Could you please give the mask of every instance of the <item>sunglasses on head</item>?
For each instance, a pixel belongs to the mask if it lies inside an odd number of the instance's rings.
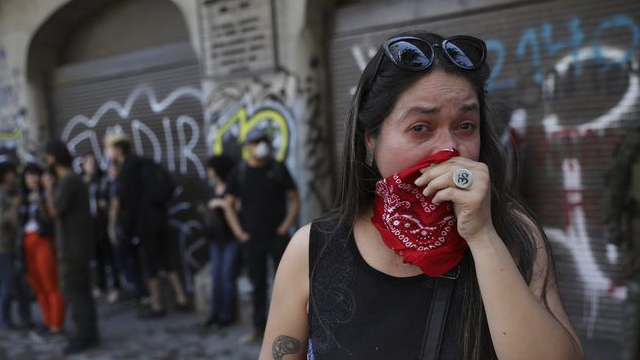
[[[484,62],[487,50],[485,42],[475,37],[460,35],[445,38],[441,43],[436,43],[432,44],[425,40],[414,36],[399,36],[388,39],[382,45],[383,54],[398,67],[403,70],[416,72],[424,70],[430,67],[433,63],[435,59],[435,49],[440,47],[450,62],[459,67],[466,70],[472,70],[481,66]],[[376,78],[382,58],[381,55],[374,70],[373,76],[370,82],[371,85]]]

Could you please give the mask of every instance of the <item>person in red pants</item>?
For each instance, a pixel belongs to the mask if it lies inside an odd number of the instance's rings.
[[[58,270],[52,236],[53,227],[51,219],[48,217],[44,203],[44,197],[40,186],[42,170],[37,164],[29,163],[23,168],[21,202],[19,210],[20,226],[22,233],[24,259],[26,267],[26,278],[34,290],[42,313],[45,329],[32,334],[33,340],[53,340],[61,337],[65,306],[59,285]]]

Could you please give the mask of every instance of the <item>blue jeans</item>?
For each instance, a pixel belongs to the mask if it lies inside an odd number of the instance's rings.
[[[210,249],[211,274],[212,284],[212,292],[210,308],[210,317],[217,317],[219,321],[223,322],[232,321],[235,315],[236,295],[236,264],[240,245],[238,241],[233,240],[226,242],[215,242],[211,244]]]
[[[15,275],[14,262],[14,255],[9,252],[0,253],[0,325],[4,326],[8,326],[12,324],[11,315],[11,293],[13,288]]]
[[[138,258],[136,246],[132,244],[130,240],[121,240],[112,248],[113,254],[113,266],[118,269],[118,273],[123,273],[127,284],[133,286],[136,298],[140,299],[148,295],[148,291],[144,282]]]

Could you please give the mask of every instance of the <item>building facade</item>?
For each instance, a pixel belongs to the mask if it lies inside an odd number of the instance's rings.
[[[252,127],[264,127],[273,135],[275,156],[289,166],[299,187],[302,201],[301,224],[331,208],[337,178],[336,167],[347,110],[359,74],[385,38],[400,31],[418,27],[447,35],[470,34],[486,39],[493,72],[488,90],[493,106],[493,119],[503,131],[506,150],[518,149],[522,164],[520,192],[539,218],[553,246],[565,306],[587,349],[588,359],[621,359],[626,354],[621,349],[629,332],[622,327],[627,293],[623,276],[624,251],[608,243],[604,233],[603,200],[604,179],[616,147],[626,132],[640,125],[640,2],[627,0],[598,1],[554,0],[374,0],[90,0],[0,0],[0,156],[28,161],[35,157],[47,138],[60,137],[79,155],[90,151],[103,161],[102,137],[110,131],[123,131],[131,135],[135,150],[160,162],[179,179],[183,193],[172,209],[172,221],[187,280],[202,266],[205,243],[199,235],[199,223],[193,211],[205,186],[204,162],[209,155],[223,152],[240,158],[242,139]]]

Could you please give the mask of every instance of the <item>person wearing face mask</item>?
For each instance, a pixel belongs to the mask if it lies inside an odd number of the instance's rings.
[[[301,228],[292,238],[277,271],[268,322],[259,359],[334,359],[425,359],[436,360],[535,359],[574,360],[585,359],[579,339],[563,307],[550,248],[542,227],[511,190],[507,181],[505,165],[485,90],[491,71],[485,59],[488,50],[483,40],[464,35],[446,37],[418,29],[396,35],[384,41],[361,75],[345,125],[344,149],[340,164],[341,174],[335,211]]]
[[[245,245],[245,262],[248,267],[249,277],[253,287],[252,295],[253,309],[253,331],[242,338],[242,344],[260,340],[267,321],[267,259],[271,256],[276,269],[288,242],[288,232],[298,216],[299,200],[295,184],[286,166],[271,157],[271,147],[268,135],[263,129],[254,128],[247,134],[244,147],[249,156],[232,171],[227,180],[227,194],[224,199],[232,209],[239,210],[239,228],[232,227],[235,237]]]

